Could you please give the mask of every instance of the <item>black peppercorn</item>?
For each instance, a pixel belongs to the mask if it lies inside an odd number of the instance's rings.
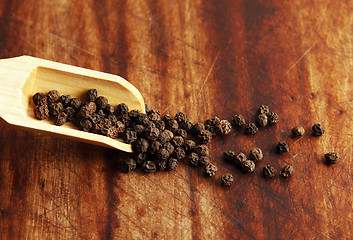
[[[102,109],[106,108],[108,104],[108,100],[107,98],[103,96],[99,96],[99,98],[98,96],[95,102],[97,106],[98,109]]]
[[[157,153],[162,147],[162,146],[161,142],[157,141],[152,141],[154,142],[151,142],[149,150],[150,153],[153,154]]]
[[[116,109],[116,114],[119,116],[128,114],[129,110],[128,106],[124,103],[122,103],[118,105]]]
[[[143,138],[139,138],[132,144],[134,152],[147,152],[149,145],[149,141]]]
[[[132,125],[132,122],[130,118],[126,113],[125,115],[121,115],[119,119],[118,120],[122,122],[126,127],[128,127]]]
[[[269,112],[271,113],[267,114],[268,122],[270,124],[276,124],[278,122],[278,118],[279,119],[277,114],[273,112]]]
[[[268,122],[268,118],[266,114],[259,114],[256,119],[256,120],[259,125],[259,126],[264,127],[266,126]]]
[[[242,162],[242,170],[247,173],[254,172],[255,170],[255,163],[253,161],[249,160],[246,160]]]
[[[223,175],[221,179],[221,184],[224,186],[231,186],[233,183],[233,178],[232,174],[228,173],[224,175]]]
[[[199,145],[195,147],[194,150],[199,156],[209,156],[209,148],[205,145]]]
[[[185,129],[179,129],[175,131],[175,135],[177,136],[181,136],[182,138],[186,138],[187,137],[187,133]]]
[[[161,143],[165,143],[171,141],[174,136],[174,135],[171,131],[167,130],[165,130],[159,134],[159,140]]]
[[[233,161],[237,166],[241,166],[245,160],[246,162],[247,160],[247,158],[245,154],[241,152],[240,153],[236,155],[233,159]]]
[[[158,128],[154,127],[147,127],[145,131],[146,138],[152,141],[157,140],[159,136],[160,133]]]
[[[171,116],[172,115],[166,114],[162,117],[162,122],[163,120],[166,124],[169,120],[171,120],[174,118]]]
[[[175,170],[177,168],[178,164],[178,160],[174,158],[169,158],[171,159],[167,160],[167,169],[170,170]]]
[[[117,121],[116,125],[117,133],[118,131],[118,136],[121,136],[125,130],[125,126],[121,121]]]
[[[166,170],[167,166],[167,160],[160,160],[162,161],[157,161],[156,164],[156,166],[159,171],[163,171]]]
[[[114,114],[115,113],[115,109],[112,105],[108,104],[107,104],[104,110],[105,113],[109,115],[110,114]]]
[[[324,133],[324,128],[321,124],[317,123],[318,124],[314,124],[312,127],[312,132],[314,136],[322,136]]]
[[[266,165],[263,169],[263,176],[266,178],[270,178],[274,177],[275,170],[272,166],[268,165]]]
[[[135,131],[130,130],[126,130],[122,135],[122,137],[125,143],[131,144],[132,143],[136,141],[137,137],[137,135]]]
[[[106,136],[112,138],[117,138],[119,133],[118,132],[116,127],[114,126],[112,126],[108,128],[106,132]]]
[[[326,164],[334,164],[340,159],[340,155],[338,153],[332,152],[328,152],[330,153],[327,153],[324,155]]]
[[[189,153],[192,152],[195,146],[195,142],[192,140],[186,140],[184,143],[183,148],[184,146],[185,151]]]
[[[81,116],[83,118],[89,118],[96,110],[96,104],[94,102],[90,102],[82,106],[81,107],[79,112],[79,116]]]
[[[208,119],[205,121],[204,125],[206,130],[211,131],[209,132],[213,135],[216,135],[217,133],[217,125],[221,124],[220,123],[220,119],[216,116],[214,118]]]
[[[173,155],[176,159],[180,160],[185,158],[185,151],[182,147],[178,147],[174,149]]]
[[[136,109],[134,109],[130,111],[129,110],[128,114],[130,118],[134,121],[137,121],[138,117],[140,113],[140,111]]]
[[[82,130],[87,132],[91,130],[90,129],[92,128],[92,123],[89,119],[85,118],[83,118],[80,122],[80,127]]]
[[[135,158],[137,165],[141,166],[143,163],[147,161],[147,154],[144,152],[138,154],[137,155],[136,153]]]
[[[261,105],[258,110],[258,114],[265,114],[266,115],[270,113],[269,108],[269,107],[265,105]]]
[[[179,127],[186,130],[188,132],[192,129],[194,125],[192,120],[191,119],[187,119],[183,122],[181,122]]]
[[[289,147],[285,142],[281,141],[282,142],[278,142],[276,146],[276,148],[277,152],[281,154],[282,153],[289,152]]]
[[[217,172],[218,168],[217,170],[217,166],[213,165],[215,164],[210,163],[206,165],[204,170],[204,174],[209,177],[215,176]]]
[[[169,156],[170,154],[171,156],[174,151],[174,146],[169,142],[165,143],[164,143],[162,147],[164,149],[168,151],[169,152]]]
[[[178,128],[179,126],[176,120],[173,119],[168,121],[167,120],[165,128],[173,132],[175,132]]]
[[[141,125],[134,125],[134,126],[133,128],[136,133],[138,137],[141,137],[145,135],[145,130],[146,130],[145,126]]]
[[[239,127],[243,126],[244,124],[245,126],[246,121],[245,123],[245,118],[241,115],[234,115],[233,120],[234,126]]]
[[[223,153],[223,160],[226,162],[230,163],[234,162],[234,159],[236,156],[234,152],[230,150],[229,150]]]
[[[164,121],[160,120],[158,120],[154,122],[156,128],[158,128],[160,132],[164,130],[165,130],[165,125]]]
[[[62,112],[58,114],[55,119],[55,125],[60,126],[61,126],[66,123],[67,119],[67,114],[63,112]]]
[[[178,123],[179,124],[184,123],[186,120],[186,115],[182,112],[178,112],[175,116],[174,118]]]
[[[183,138],[180,136],[175,136],[171,141],[171,142],[174,146],[175,147],[181,147],[184,143],[184,138]]]
[[[66,107],[70,105],[71,100],[71,96],[69,95],[61,95],[59,99],[60,102]]]
[[[47,95],[47,99],[48,103],[53,103],[58,101],[60,97],[60,95],[58,91],[56,90],[52,90],[50,91],[49,91]]]
[[[199,157],[196,153],[192,153],[187,156],[187,161],[188,161],[190,165],[195,166],[195,167],[198,166],[199,162]]]
[[[148,114],[150,111],[149,105],[145,103],[145,112]]]
[[[210,163],[210,160],[208,156],[200,156],[199,159],[199,164],[203,166],[209,165],[207,164]]]
[[[87,93],[87,97],[88,101],[92,102],[96,101],[97,97],[98,97],[98,93],[96,89],[90,89]]]
[[[263,154],[261,149],[257,147],[255,147],[251,149],[250,152],[250,159],[256,162],[258,162],[262,160],[263,158]]]
[[[217,125],[216,126],[216,131],[218,134],[225,135],[230,133],[232,127],[231,126],[230,122],[227,120],[221,120],[219,124]]]
[[[32,98],[35,105],[37,106],[46,105],[47,103],[47,96],[45,94],[41,93],[35,93],[37,94],[33,95],[33,98]]]
[[[49,109],[50,115],[55,117],[56,116],[60,114],[64,109],[64,107],[62,103],[60,102],[56,102],[58,103],[52,103],[49,105]]]
[[[72,107],[66,107],[64,111],[66,113],[67,117],[67,121],[73,121],[76,115],[76,110]]]
[[[72,98],[70,104],[72,105],[70,106],[77,110],[80,108],[81,104],[81,100],[77,98]]]
[[[131,158],[130,158],[126,160],[125,160],[124,164],[124,168],[125,172],[130,173],[128,172],[132,171],[136,169],[136,160]]]
[[[280,174],[283,178],[287,178],[291,177],[294,172],[294,168],[290,165],[286,165],[288,166],[284,166],[281,170]]]
[[[304,135],[305,133],[305,129],[303,127],[299,126],[295,126],[292,130],[292,135],[295,137],[300,137]]]
[[[206,130],[201,130],[197,136],[198,140],[203,144],[205,144],[211,142],[212,139],[212,135],[210,131]]]
[[[255,134],[258,130],[257,126],[253,123],[248,123],[250,124],[246,124],[245,127],[245,133],[249,135],[251,134]]]
[[[148,114],[147,114],[150,121],[156,121],[160,120],[160,112],[157,110],[153,109],[151,110],[150,110]]]
[[[161,161],[166,160],[169,158],[170,154],[168,150],[164,148],[161,148],[156,154],[157,160]]]
[[[115,125],[116,124],[118,120],[116,116],[113,114],[111,114],[106,117],[109,121],[110,121],[112,125]]]
[[[192,132],[194,135],[198,135],[202,130],[205,130],[205,127],[203,123],[196,123],[191,130],[192,130]]]
[[[153,173],[157,171],[156,164],[152,161],[147,161],[143,163],[142,166],[142,170],[147,173]]]

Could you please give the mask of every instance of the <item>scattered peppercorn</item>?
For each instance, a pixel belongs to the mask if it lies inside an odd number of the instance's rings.
[[[160,120],[160,112],[157,110],[153,109],[151,110],[150,110],[148,114],[148,118],[152,121],[156,121]]]
[[[136,160],[132,158],[128,158],[130,159],[125,160],[124,164],[124,168],[125,172],[130,173],[128,172],[132,171],[136,169]]]
[[[137,135],[135,131],[130,130],[126,130],[122,135],[122,137],[125,143],[131,144],[132,143],[136,141],[137,137]]]
[[[77,110],[80,108],[81,104],[81,100],[77,98],[72,98],[70,104],[72,105],[70,106]]]
[[[221,184],[224,186],[231,186],[233,183],[233,178],[232,174],[228,173],[224,175],[223,175],[221,179]]]
[[[279,154],[286,153],[284,152],[289,152],[289,146],[283,141],[279,142],[278,142],[276,146],[276,149]]]
[[[198,140],[203,144],[205,144],[211,142],[212,139],[212,135],[210,131],[206,130],[201,130],[197,136]]]
[[[155,126],[155,127],[159,129],[159,131],[161,131],[165,130],[165,125],[164,121],[160,120],[158,120],[154,122]]]
[[[216,126],[216,130],[218,134],[225,135],[230,133],[232,127],[231,126],[230,122],[227,120],[221,120],[219,124],[217,125]]]
[[[328,152],[330,153],[327,153],[324,155],[326,164],[334,164],[340,159],[340,155],[338,153],[332,152]]]
[[[115,109],[112,105],[108,104],[107,105],[104,110],[106,112],[104,113],[110,114],[114,114],[115,113]],[[135,110],[138,111],[139,113],[139,110]]]
[[[247,158],[245,154],[241,152],[240,153],[236,155],[233,159],[233,161],[237,166],[241,166],[243,163],[243,162],[247,160]]]
[[[88,132],[92,127],[92,123],[89,119],[85,118],[83,118],[80,122],[80,126],[82,130]]]
[[[266,165],[263,169],[263,176],[266,178],[270,178],[274,177],[275,170],[272,166],[268,165]]]
[[[223,153],[223,160],[226,162],[230,163],[234,162],[234,157],[235,159],[236,155],[233,151],[229,150]]]
[[[288,166],[284,166],[281,170],[280,174],[283,178],[287,178],[291,177],[294,171],[294,168],[290,165],[286,165]]]
[[[242,170],[247,173],[254,172],[255,170],[255,163],[253,161],[249,160],[245,160],[244,162],[243,160],[241,167],[242,165]]]
[[[163,171],[166,170],[167,166],[167,161],[165,160],[160,160],[162,161],[157,161],[156,166],[159,171]]]
[[[192,130],[192,131],[194,135],[198,135],[202,130],[205,130],[205,127],[203,123],[196,123],[191,130]]]
[[[209,156],[209,150],[207,146],[205,145],[199,145],[195,147],[194,150],[199,156]]]
[[[159,141],[162,143],[164,143],[168,142],[173,139],[174,135],[171,131],[167,130],[164,130],[164,131],[160,133],[159,137]]]
[[[218,168],[214,164],[210,163],[206,165],[204,170],[204,174],[209,177],[215,176],[217,172]]]
[[[269,107],[265,105],[261,105],[258,110],[258,114],[260,115],[261,114],[265,114],[265,115],[269,114],[270,110],[269,112]]]
[[[179,127],[186,130],[188,132],[191,130],[194,125],[192,120],[191,119],[187,119],[183,122],[181,122]]]
[[[167,170],[175,170],[177,168],[178,164],[178,160],[174,158],[170,158],[167,162]]]
[[[187,137],[187,133],[185,129],[181,129],[181,128],[177,130],[176,129],[175,134],[176,136],[180,136],[185,139]]]
[[[263,158],[263,154],[261,149],[257,147],[255,147],[251,149],[250,152],[250,159],[256,162],[258,162],[262,160]]]
[[[149,127],[146,128],[145,132],[146,138],[152,141],[157,140],[159,136],[160,132],[158,128],[149,126]]]
[[[200,165],[205,166],[209,163],[210,163],[210,160],[208,156],[200,156],[199,159],[199,163]]]
[[[142,166],[142,170],[147,173],[152,173],[156,172],[157,169],[156,166],[155,162],[151,161],[147,161],[143,163]]]
[[[186,140],[184,143],[183,148],[184,146],[185,151],[189,153],[190,152],[192,152],[196,144],[195,143],[193,140]]]
[[[171,142],[174,146],[175,147],[181,147],[184,143],[184,138],[183,138],[180,136],[175,136],[171,141]]]
[[[161,148],[156,154],[157,160],[167,160],[169,158],[170,154],[168,150],[164,148]]]
[[[188,155],[187,158],[187,159],[190,164],[191,165],[196,167],[197,165],[198,167],[199,162],[199,158],[198,154],[194,153],[192,153]]]
[[[257,126],[253,123],[248,123],[250,124],[246,124],[245,127],[245,133],[249,135],[251,134],[255,134],[258,130]]]
[[[172,115],[166,114],[162,117],[162,122],[163,120],[166,124],[169,120],[171,120],[174,118],[171,116]]]
[[[140,152],[142,153],[135,154],[135,158],[137,165],[141,166],[143,163],[147,161],[147,154],[144,152]]]
[[[246,122],[244,117],[241,115],[234,115],[233,120],[234,126],[239,127],[243,126],[243,124],[244,126]]]
[[[312,126],[312,132],[314,136],[322,136],[324,133],[324,127],[319,123],[315,124]]]
[[[49,106],[49,111],[50,115],[55,117],[56,116],[60,114],[64,109],[64,107],[62,103],[60,102],[56,102],[58,103],[51,103]]]
[[[217,130],[216,126],[220,124],[220,120],[216,115],[214,118],[208,119],[204,122],[205,129],[211,132],[212,135],[216,135],[217,134]]]
[[[96,110],[96,104],[94,102],[90,102],[82,106],[81,107],[79,113],[79,115],[83,118],[89,118]]]
[[[186,115],[182,112],[178,112],[175,116],[174,118],[178,123],[179,124],[184,123],[186,120]]]
[[[161,142],[157,141],[152,141],[154,142],[151,142],[149,150],[150,153],[153,154],[157,153],[162,147],[162,146]]]
[[[185,158],[185,151],[182,147],[178,147],[174,149],[173,155],[176,159],[180,160]]]
[[[271,113],[267,114],[268,122],[270,124],[276,124],[278,122],[278,118],[279,119],[277,114],[273,112],[269,112]]]
[[[173,155],[171,154],[173,153],[175,148],[174,147],[170,142],[165,143],[163,144],[162,148],[168,151],[169,155]]]
[[[66,107],[64,111],[66,113],[67,117],[67,121],[73,121],[76,115],[76,110],[72,107]]]
[[[268,118],[266,114],[259,114],[256,119],[257,123],[262,127],[265,127],[266,126],[268,122]]]
[[[292,130],[292,135],[295,137],[300,137],[304,135],[305,133],[305,129],[303,127],[299,126],[295,126]]]

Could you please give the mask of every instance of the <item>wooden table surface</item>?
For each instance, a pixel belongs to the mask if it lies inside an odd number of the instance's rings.
[[[140,90],[146,102],[152,107],[171,114],[183,111],[197,123],[216,115],[223,119],[230,119],[236,113],[243,114],[248,121],[253,121],[258,106],[265,103],[280,116],[279,124],[264,129],[254,136],[247,136],[237,130],[225,137],[216,137],[210,145],[211,155],[219,170],[216,178],[205,178],[200,170],[183,163],[173,172],[163,172],[147,175],[138,171],[127,174],[123,173],[120,163],[130,155],[122,152],[15,128],[0,121],[0,239],[249,239],[352,239],[353,216],[352,179],[353,57],[353,2],[346,0],[337,1],[331,0],[266,1],[262,0],[230,1],[221,0],[205,1],[130,0],[126,1],[103,0],[71,1],[28,0],[24,1],[2,0],[0,4],[0,58],[28,55],[123,76]],[[244,174],[233,166],[225,164],[221,158],[222,151],[248,152],[253,145],[264,149],[265,160],[258,164],[254,174]],[[262,166],[272,164],[277,171],[286,164],[292,164],[296,170],[292,178],[267,180],[262,177]],[[333,166],[323,164],[323,153],[336,150],[341,156],[340,162]],[[235,184],[229,188],[220,187],[219,177],[228,172],[234,174]],[[282,139],[290,144],[290,153],[279,156],[274,151],[275,144]],[[289,132],[294,125],[302,125],[308,133],[301,139],[291,139]],[[327,131],[320,139],[310,136],[311,125],[321,122]]]

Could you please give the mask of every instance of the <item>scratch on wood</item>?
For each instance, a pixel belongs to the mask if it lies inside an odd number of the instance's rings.
[[[306,50],[302,56],[298,58],[296,62],[287,70],[286,74],[288,74],[289,70],[290,71],[303,59],[311,50],[319,41],[318,39],[313,45]]]

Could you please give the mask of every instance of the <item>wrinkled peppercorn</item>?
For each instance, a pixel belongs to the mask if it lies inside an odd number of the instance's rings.
[[[205,144],[211,142],[212,139],[212,135],[210,131],[206,130],[201,130],[197,136],[198,140],[203,144]]]
[[[156,154],[157,160],[161,161],[166,160],[169,158],[170,154],[168,150],[164,148],[161,148]]]
[[[146,138],[152,141],[157,140],[159,136],[160,133],[158,128],[154,127],[147,127],[145,131]]]
[[[221,184],[224,186],[231,186],[233,183],[233,178],[232,174],[228,173],[224,175],[223,175],[221,179]]]
[[[261,114],[265,114],[266,115],[270,113],[269,108],[269,107],[265,105],[261,105],[258,110],[258,114],[260,115]]]
[[[245,154],[241,152],[240,153],[236,155],[233,159],[233,161],[237,166],[241,166],[243,163],[243,162],[247,160],[247,158]]]
[[[98,96],[98,91],[95,89],[90,89],[89,91],[88,89],[87,96],[88,101],[93,102],[95,102]]]
[[[199,162],[199,157],[196,153],[192,153],[187,156],[187,161],[188,161],[190,165],[195,166],[195,167],[198,166]]]
[[[256,119],[257,122],[259,126],[264,127],[266,126],[268,122],[268,118],[266,114],[259,114]]]
[[[159,134],[159,140],[161,143],[165,143],[171,141],[174,136],[174,135],[171,131],[167,130],[165,130]]]
[[[145,130],[146,130],[145,126],[141,125],[134,125],[134,126],[133,128],[136,133],[138,137],[141,137],[145,135]]]
[[[130,173],[128,172],[132,171],[136,169],[136,166],[137,164],[135,159],[130,158],[124,161],[124,168],[125,172]]]
[[[145,103],[145,112],[148,114],[150,111],[149,105]]]
[[[55,125],[60,126],[64,125],[66,123],[67,119],[67,114],[63,112],[61,112],[61,113],[57,115],[55,121]]]
[[[53,103],[58,101],[60,97],[60,95],[58,91],[56,90],[52,90],[50,91],[49,91],[47,95],[47,99],[48,103]]]
[[[67,117],[67,121],[73,121],[76,115],[76,110],[72,107],[66,107],[64,111],[66,113]]]
[[[80,122],[80,126],[82,130],[87,132],[91,130],[90,129],[92,128],[92,123],[89,119],[85,118],[83,118]]]
[[[94,102],[90,102],[82,106],[81,107],[79,112],[79,116],[81,116],[83,118],[89,118],[96,110],[96,104]]]
[[[291,177],[294,172],[294,168],[290,165],[286,165],[288,166],[284,166],[281,170],[280,174],[283,178],[287,178]]]
[[[107,104],[104,110],[104,112],[108,114],[109,115],[110,114],[114,114],[115,113],[115,109],[112,105],[108,104]]]
[[[251,149],[250,152],[250,159],[256,162],[258,162],[262,160],[263,158],[263,154],[261,149],[257,147],[255,147]]]
[[[190,152],[192,152],[195,146],[195,142],[192,140],[186,140],[184,143],[183,148],[184,146],[185,151],[189,153]]]
[[[268,165],[266,165],[263,169],[263,176],[266,178],[270,178],[274,177],[275,170],[272,166]]]
[[[66,107],[70,105],[71,100],[71,96],[69,95],[61,95],[59,99],[60,102]]]
[[[132,122],[130,118],[126,113],[125,115],[121,115],[119,119],[119,121],[120,121],[127,127],[131,126]]]
[[[167,166],[167,160],[163,160],[161,161],[157,161],[156,166],[159,171],[163,171],[166,170]]]
[[[162,146],[161,142],[157,141],[153,141],[150,145],[149,152],[152,154],[154,154],[158,152],[162,147]]]
[[[196,123],[191,130],[192,130],[192,132],[194,135],[198,135],[202,130],[205,130],[205,127],[203,123]]]
[[[179,129],[175,131],[175,135],[178,136],[180,136],[185,139],[187,137],[187,133],[185,129]]]
[[[113,114],[111,114],[107,116],[107,119],[112,123],[110,124],[115,125],[116,124],[118,120],[116,116]]]
[[[53,103],[49,105],[49,111],[50,115],[55,117],[56,116],[60,114],[64,109],[64,107],[62,103],[60,102],[56,102],[58,103]]]
[[[194,150],[199,156],[209,156],[209,148],[205,145],[199,145],[195,147]]]
[[[139,113],[139,114],[135,120],[137,123],[142,125],[146,126],[150,121],[145,113]]]
[[[227,120],[221,120],[219,124],[217,125],[216,126],[216,131],[218,134],[225,135],[230,133],[232,127],[231,126],[230,122]]]
[[[215,164],[210,163],[206,165],[204,170],[204,174],[209,177],[215,176],[217,172],[218,168],[217,170],[217,166],[213,165]]]
[[[340,155],[338,153],[332,152],[328,152],[330,153],[327,153],[324,155],[326,164],[334,164],[340,159]]]
[[[121,136],[122,134],[125,130],[125,126],[121,121],[117,121],[116,125],[117,133],[118,131],[118,136]]]
[[[299,126],[295,126],[292,130],[292,135],[295,137],[300,137],[304,135],[305,133],[305,129],[303,127]]]
[[[165,130],[165,125],[164,121],[160,120],[158,120],[154,122],[156,128],[158,128],[160,132],[164,130]]]
[[[217,125],[221,124],[220,123],[220,119],[216,116],[214,118],[208,119],[204,122],[205,129],[209,131],[212,135],[216,135],[217,133]]]
[[[285,142],[281,141],[282,142],[278,142],[276,146],[276,148],[277,152],[281,154],[282,153],[289,152],[289,147]]]
[[[241,167],[242,165],[242,170],[247,173],[254,172],[255,170],[255,163],[253,161],[249,160],[245,160],[244,162],[243,160]]]
[[[142,170],[147,173],[152,173],[156,172],[157,168],[156,169],[156,164],[152,161],[147,161],[143,163],[142,166]]]
[[[153,121],[157,121],[160,120],[160,112],[157,110],[153,109],[149,111],[148,116],[149,120]]]
[[[108,104],[108,100],[107,98],[103,96],[99,96],[99,98],[98,96],[95,102],[97,106],[98,109],[102,109],[106,108]]]
[[[182,147],[178,147],[174,149],[173,155],[176,159],[180,160],[185,158],[185,151]]]
[[[178,123],[179,124],[184,123],[186,120],[186,115],[182,112],[178,112],[175,116],[174,118]]]
[[[234,152],[230,150],[229,150],[223,153],[223,160],[226,162],[230,163],[234,162],[234,159],[236,156]]]
[[[249,135],[251,134],[255,134],[258,130],[257,126],[253,123],[248,123],[250,124],[246,124],[245,127],[245,133]]]
[[[183,138],[180,136],[175,136],[171,141],[171,142],[174,146],[175,147],[181,147],[184,143],[184,138]]]
[[[176,120],[173,119],[168,121],[167,120],[165,128],[173,132],[175,132],[178,128],[179,126]]]
[[[80,108],[81,104],[81,100],[77,98],[72,98],[70,104],[72,105],[70,106],[77,110]]]
[[[130,130],[126,130],[122,135],[122,137],[125,143],[131,144],[132,143],[136,141],[137,137],[137,135],[135,131]]]
[[[130,111],[129,110],[128,114],[130,118],[134,121],[137,120],[138,117],[140,113],[140,111],[136,109],[134,109]]]
[[[32,98],[35,105],[37,106],[46,105],[47,103],[47,96],[45,94],[41,93],[35,93],[37,94],[33,95],[33,98]]]
[[[117,138],[119,133],[118,132],[116,127],[114,126],[112,126],[108,128],[106,134],[107,137],[113,138]]]
[[[199,159],[199,163],[200,165],[205,166],[209,163],[210,163],[210,160],[208,156],[200,156]]]
[[[169,120],[171,120],[174,118],[171,116],[172,115],[166,114],[162,117],[162,122],[163,120],[166,124]]]
[[[147,161],[147,154],[144,152],[137,154],[135,156],[136,163],[140,166],[145,162]]]
[[[165,143],[164,143],[162,147],[164,149],[168,151],[169,152],[169,156],[170,154],[171,156],[174,151],[174,146],[169,142]]]
[[[35,118],[39,120],[43,120],[49,118],[49,110],[47,106],[48,105],[40,105],[35,107],[34,112]]]
[[[134,153],[135,152],[147,152],[148,150],[149,145],[149,141],[143,138],[140,138],[138,139],[134,142],[132,146],[133,146]]]
[[[314,124],[312,127],[312,132],[314,136],[322,136],[324,133],[324,128],[321,124],[317,123],[318,124]]]
[[[116,108],[116,114],[119,116],[128,114],[129,110],[128,106],[124,103],[120,103]]]
[[[175,170],[177,168],[178,164],[178,160],[174,158],[170,158],[167,162],[167,169],[170,170]]]
[[[271,113],[267,114],[268,122],[270,124],[274,124],[278,122],[278,118],[279,119],[277,114],[273,112],[269,112]]]
[[[192,120],[191,119],[187,119],[183,122],[181,122],[179,127],[186,130],[188,132],[192,129],[194,125]]]
[[[245,118],[241,115],[234,115],[233,120],[234,126],[239,127],[243,126],[244,124],[245,126],[246,121],[245,123]]]

